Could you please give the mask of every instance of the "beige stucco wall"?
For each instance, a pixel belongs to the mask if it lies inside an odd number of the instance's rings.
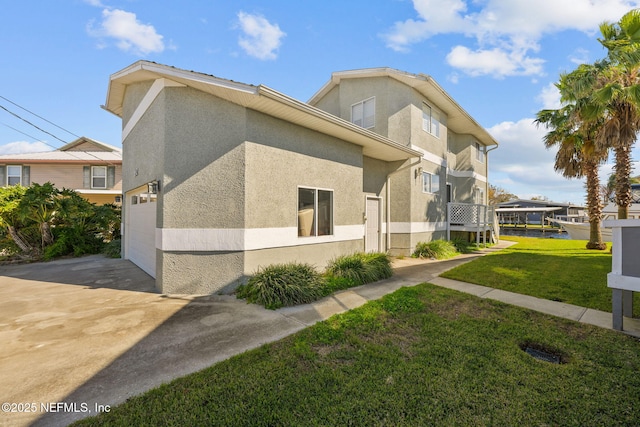
[[[349,226],[362,227],[364,206],[363,179],[363,159],[361,147],[312,131],[189,88],[164,88],[123,142],[125,163],[124,176],[126,189],[133,189],[155,179],[161,180],[161,189],[158,195],[156,227],[160,230],[186,228],[211,230],[222,229],[265,229],[292,228],[294,242],[297,237],[297,210],[298,186],[333,190],[334,227]],[[363,236],[353,236],[346,240],[325,242],[314,238],[306,238],[297,246],[269,247],[268,242],[261,242],[262,248],[245,251],[216,251],[156,250],[156,279],[162,292],[179,293],[206,293],[230,291],[262,264],[295,260],[312,263],[320,268],[334,255],[364,249]],[[123,121],[125,125],[151,84],[136,84],[127,89]]]
[[[362,194],[362,167],[363,159],[361,147],[341,141],[251,110],[247,114],[247,134],[245,175],[246,186],[245,193],[247,209],[245,215],[247,228],[282,227],[297,226],[297,209],[298,187],[306,187],[333,190],[334,204],[334,226],[362,224],[362,213],[364,209],[364,198]]]
[[[340,255],[362,251],[364,247],[364,243],[363,239],[337,242],[323,243],[313,245],[293,246],[250,251],[244,252],[245,262],[245,278],[253,275],[259,268],[274,264],[282,263],[285,260],[295,262],[307,263],[315,267],[317,271],[323,272],[329,261]]]
[[[390,222],[400,228],[424,229],[435,230],[409,233],[394,232],[391,237],[391,253],[408,254],[417,242],[446,237],[447,204],[447,182],[452,186],[452,202],[474,203],[474,188],[482,188],[487,195],[487,159],[483,162],[476,161],[475,140],[471,135],[457,134],[448,127],[448,117],[438,105],[415,90],[390,77],[343,78],[337,86],[315,104],[319,108],[326,110],[347,120],[351,120],[351,106],[355,103],[376,96],[376,125],[371,130],[398,142],[427,152],[420,166],[423,171],[439,175],[441,187],[437,193],[422,193],[422,174],[415,175],[416,166],[393,175],[391,179]],[[423,129],[423,103],[427,103],[440,118],[440,136],[435,136]],[[369,180],[365,169],[365,190]],[[374,185],[374,192],[382,186]],[[408,160],[403,166],[409,165]]]
[[[244,108],[196,90],[189,88],[165,88],[165,128],[163,194],[163,217],[160,226],[166,228],[243,228],[245,203],[245,153],[242,145],[246,136],[246,112]]]

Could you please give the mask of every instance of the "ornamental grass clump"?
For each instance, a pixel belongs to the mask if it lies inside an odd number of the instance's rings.
[[[326,274],[330,276],[344,278],[352,282],[354,287],[360,285],[373,282],[390,277],[393,273],[390,260],[387,254],[383,253],[358,253],[340,256],[332,260],[327,267]]]
[[[434,240],[430,242],[420,242],[417,244],[412,256],[416,258],[445,259],[451,258],[460,254],[452,242],[444,240]]]
[[[259,269],[249,280],[246,284],[239,287],[236,292],[237,298],[246,298],[247,302],[260,304],[269,309],[276,309],[281,307],[312,302],[322,297],[324,281],[322,276],[311,265],[302,263],[289,263],[285,264],[277,264]]]

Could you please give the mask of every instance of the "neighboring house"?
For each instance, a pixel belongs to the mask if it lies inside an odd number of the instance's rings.
[[[254,86],[141,60],[111,76],[105,108],[123,119],[123,221],[124,225],[123,254],[155,278],[158,289],[166,293],[208,293],[230,290],[261,266],[292,261],[308,262],[320,268],[337,255],[366,250],[408,255],[417,242],[446,237],[447,200],[485,203],[487,188],[487,148],[498,143],[430,78],[385,68],[338,73],[306,104],[262,85]]]
[[[50,181],[57,188],[73,189],[91,202],[98,204],[120,203],[122,191],[122,153],[119,148],[85,137],[81,137],[56,150],[36,153],[0,155],[0,185],[4,186],[20,184],[27,187],[32,183],[43,184]]]
[[[551,217],[563,220],[574,221],[580,222],[586,218],[586,207],[565,203],[559,203],[551,201],[541,200],[516,199],[507,202],[503,202],[496,205],[500,223],[513,224],[541,224],[543,219],[547,217]]]

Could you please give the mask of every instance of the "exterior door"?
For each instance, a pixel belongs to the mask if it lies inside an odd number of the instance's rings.
[[[156,274],[156,249],[155,240],[156,218],[156,196],[145,192],[132,192],[127,194],[124,236],[125,240],[125,254],[124,258],[131,261],[151,276],[155,278]]]
[[[366,216],[365,227],[366,231],[365,238],[365,252],[380,252],[380,247],[381,235],[380,231],[381,225],[381,219],[380,210],[381,200],[378,198],[374,198],[366,197]]]

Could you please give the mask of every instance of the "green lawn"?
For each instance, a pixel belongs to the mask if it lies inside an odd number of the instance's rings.
[[[519,242],[514,246],[480,258],[444,273],[442,277],[469,282],[485,286],[600,310],[612,312],[612,291],[607,286],[607,275],[611,270],[611,254],[609,250],[599,251],[585,249],[585,241],[515,237],[508,236],[501,239]],[[640,316],[640,293],[635,293],[634,298],[634,316]]]
[[[628,336],[422,283],[416,287],[403,288],[379,300],[315,325],[280,341],[240,355],[131,399],[96,418],[83,421],[78,425],[249,426],[370,426],[487,425],[640,426],[639,398],[640,382],[640,342]],[[553,364],[535,359],[521,350],[525,346],[545,349],[562,357],[564,364]]]

